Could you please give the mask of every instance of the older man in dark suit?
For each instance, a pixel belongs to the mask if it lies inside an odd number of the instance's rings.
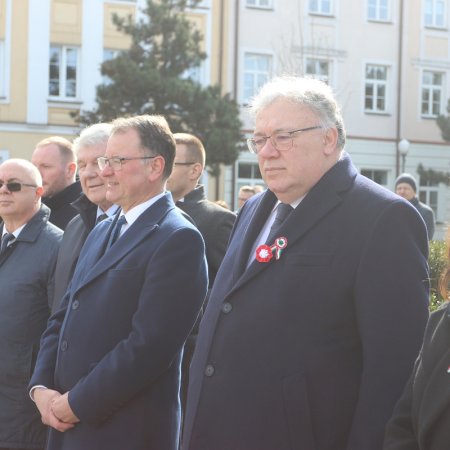
[[[412,205],[359,174],[344,151],[345,135],[341,114],[330,88],[317,80],[283,77],[266,84],[252,104],[256,119],[254,135],[249,141],[249,149],[257,154],[260,168],[268,190],[249,199],[244,205],[236,222],[227,252],[215,281],[201,326],[191,368],[183,441],[183,450],[270,450],[279,449],[336,450],[379,450],[382,445],[385,424],[411,370],[418,351],[427,317],[428,292],[427,237],[423,222]]]
[[[54,273],[57,254],[62,235],[62,231],[47,221],[51,211],[40,202],[43,194],[42,179],[37,168],[27,160],[11,159],[0,165],[0,214],[5,222],[0,222],[1,245],[0,250],[0,442],[0,450],[8,449],[43,449],[45,444],[46,429],[27,394],[27,387],[39,347],[39,339],[45,329],[50,310],[49,305],[53,297]]]
[[[101,176],[97,161],[98,157],[104,156],[112,124],[100,123],[83,129],[79,137],[75,139],[73,145],[76,156],[82,193],[80,197],[70,204],[80,213],[69,222],[65,229],[62,242],[59,250],[55,273],[55,286],[52,313],[58,308],[73,275],[81,249],[89,233],[98,222],[114,215],[119,208],[106,199],[106,181]]]
[[[123,208],[120,215],[102,222],[91,232],[81,252],[71,284],[63,300],[65,306],[53,315],[45,332],[30,386],[43,421],[50,426],[47,450],[95,450],[154,449],[177,450],[179,440],[180,408],[179,394],[181,357],[183,345],[195,321],[206,293],[207,279],[203,240],[197,229],[182,216],[175,206],[169,193],[164,192],[165,183],[171,172],[175,153],[175,142],[165,119],[159,116],[139,116],[114,121],[105,156],[98,159],[102,177],[107,178],[107,199]]]

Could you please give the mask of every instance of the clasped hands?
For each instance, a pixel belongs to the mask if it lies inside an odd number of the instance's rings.
[[[49,389],[37,388],[33,394],[34,399],[41,415],[42,422],[46,425],[50,426],[59,431],[64,432],[74,427],[79,420],[74,413],[71,408],[68,401],[68,392],[61,394],[57,391]]]

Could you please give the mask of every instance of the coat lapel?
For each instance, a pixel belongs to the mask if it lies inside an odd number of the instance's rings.
[[[87,250],[87,255],[91,261],[96,261],[84,276],[80,277],[73,293],[74,294],[115,265],[144,240],[155,230],[168,212],[176,207],[167,194],[142,213],[139,217],[114,244],[113,246],[106,250],[106,246],[109,240],[110,235],[118,218],[119,214],[115,216],[107,232],[102,234],[99,245]]]
[[[321,180],[313,187],[302,201],[281,226],[279,232],[279,236],[285,237],[288,242],[287,246],[283,251],[283,255],[287,252],[311,229],[337,206],[342,202],[344,193],[352,186],[357,173],[348,156],[346,155],[323,176]],[[265,222],[274,204],[272,200],[270,209],[262,206],[250,220],[244,239],[251,240],[250,245],[247,241],[242,247],[246,252],[247,259],[251,247]],[[255,259],[246,270],[240,272],[241,275],[231,290],[230,294],[257,275],[272,265],[278,263],[274,257],[268,263],[260,263]]]

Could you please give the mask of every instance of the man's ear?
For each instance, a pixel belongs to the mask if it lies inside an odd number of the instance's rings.
[[[148,173],[148,177],[150,181],[155,181],[162,178],[165,166],[165,162],[164,158],[160,155],[156,157],[151,159],[147,165],[149,168]]]
[[[197,181],[201,176],[203,171],[203,167],[202,164],[197,162],[198,163],[193,164],[189,173],[189,179]]]
[[[69,162],[66,166],[66,170],[67,178],[71,178],[75,175],[77,168],[77,164],[74,162]]]
[[[336,128],[331,128],[326,130],[323,137],[324,153],[328,156],[334,153],[336,149],[338,140],[338,132]]]
[[[36,194],[37,198],[41,198],[43,195],[44,190],[42,186],[38,186],[36,189]]]

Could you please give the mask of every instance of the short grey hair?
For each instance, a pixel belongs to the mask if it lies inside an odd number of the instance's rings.
[[[337,144],[338,148],[343,149],[346,141],[346,135],[340,108],[330,87],[323,82],[312,78],[306,78],[290,76],[281,76],[273,79],[265,84],[254,98],[250,101],[250,112],[254,117],[262,110],[278,99],[282,98],[308,108],[316,114],[324,128],[337,128],[338,136]]]
[[[74,140],[73,145],[75,153],[79,153],[78,152],[80,148],[85,147],[103,144],[107,142],[111,133],[112,128],[112,124],[108,123],[99,123],[90,126],[82,130],[79,137]]]

